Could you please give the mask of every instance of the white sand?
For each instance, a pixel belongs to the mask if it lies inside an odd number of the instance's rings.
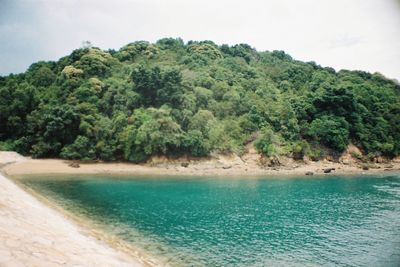
[[[127,254],[116,250],[112,248],[105,243],[88,234],[76,224],[68,219],[63,215],[41,203],[40,201],[20,188],[7,178],[0,174],[0,266],[41,266],[108,266],[144,266],[138,260]]]

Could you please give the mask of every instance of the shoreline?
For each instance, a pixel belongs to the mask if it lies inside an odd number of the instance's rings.
[[[132,176],[196,176],[200,177],[204,176],[225,177],[255,177],[272,176],[276,177],[287,176],[305,176],[306,174],[327,176],[332,175],[355,175],[359,174],[363,175],[384,172],[400,171],[400,162],[394,161],[387,163],[375,163],[366,170],[362,169],[359,164],[354,163],[346,164],[324,160],[316,162],[291,162],[288,164],[275,167],[262,167],[254,161],[244,161],[238,157],[221,156],[216,159],[207,160],[189,161],[187,166],[182,166],[182,161],[165,161],[147,164],[141,164],[114,162],[107,162],[93,163],[81,162],[58,159],[35,159],[25,158],[3,165],[2,169],[3,173],[10,177],[62,175],[109,175]],[[324,173],[324,169],[335,168],[329,173]],[[73,162],[77,167],[70,167]]]
[[[51,198],[46,197],[33,189],[27,186],[17,178],[8,177],[3,175],[6,179],[10,180],[22,190],[30,194],[46,206],[56,211],[67,220],[70,221],[78,226],[83,234],[97,239],[98,241],[103,242],[113,250],[125,253],[132,257],[140,262],[141,266],[146,267],[162,266],[158,259],[150,256],[143,250],[113,235],[108,233],[104,230],[91,219],[81,214],[76,214],[61,205],[52,202]]]
[[[68,266],[72,265],[85,266],[155,266],[138,254],[130,253],[121,246],[113,247],[103,235],[95,235],[95,229],[90,229],[90,225],[68,214],[45,198],[23,187],[5,175],[0,173],[0,241],[0,265],[9,266]]]
[[[54,203],[49,199],[26,186],[6,173],[3,168],[25,161],[24,157],[6,152],[0,152],[0,266],[105,266],[128,266],[135,267],[160,266],[156,258],[151,257],[140,249],[132,246],[95,226],[90,220],[75,214]]]

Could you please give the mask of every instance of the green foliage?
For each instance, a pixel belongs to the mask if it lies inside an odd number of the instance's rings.
[[[280,154],[280,146],[283,144],[282,139],[280,136],[273,132],[273,130],[267,127],[264,127],[255,142],[254,145],[258,152],[263,154],[267,156],[274,156]]]
[[[162,72],[159,67],[149,68],[142,66],[134,70],[131,75],[134,85],[134,89],[142,98],[142,103],[146,106],[160,106],[164,104],[168,104],[172,107],[178,107],[181,102],[183,93],[181,83],[181,75],[179,71],[175,69],[169,69]]]
[[[355,151],[353,151],[352,150],[351,155],[353,158],[362,159],[362,155],[359,153]]]
[[[0,144],[0,151],[11,151],[15,150],[14,142],[11,140],[4,140],[6,141],[1,141]]]
[[[164,38],[159,40],[156,43],[157,47],[158,47],[161,49],[165,50],[167,49],[176,50],[180,48],[184,48],[186,46],[181,38]]]
[[[192,54],[197,54],[205,57],[211,59],[218,59],[223,57],[223,56],[219,49],[214,45],[213,45],[206,43],[199,43],[201,44],[194,43],[196,44],[189,45],[188,48],[188,52]]]
[[[317,144],[315,144],[307,151],[306,151],[305,155],[311,159],[311,160],[316,161],[320,160],[321,159],[325,156],[326,156],[326,149],[324,149]]]
[[[120,49],[120,50],[116,55],[117,58],[122,61],[133,61],[138,57],[142,55],[146,57],[147,58],[152,58],[158,54],[160,49],[156,46],[145,41],[139,41],[127,45]]]
[[[345,150],[349,142],[349,130],[348,132],[349,125],[343,117],[329,116],[325,115],[320,118],[313,120],[310,126],[307,134],[312,138],[318,142],[322,143],[331,148],[340,152]]]
[[[72,143],[77,135],[78,134],[79,118],[74,108],[68,105],[64,104],[63,105],[53,106],[45,105],[34,111],[27,117],[28,128],[27,135],[31,137],[31,144],[32,148],[30,152],[35,157],[52,157],[59,155],[63,145]]]
[[[128,160],[137,162],[142,161],[152,155],[163,154],[167,154],[177,152],[180,145],[182,137],[182,131],[179,124],[175,122],[171,116],[169,110],[163,109],[147,108],[149,109],[136,109],[132,117],[133,124],[126,127],[123,134],[124,136],[123,140],[125,149],[124,150],[124,156],[126,160]]]
[[[308,142],[304,140],[300,140],[302,141],[298,141],[292,144],[292,149],[291,147],[292,153],[292,157],[296,160],[300,160],[304,159],[304,156],[307,155],[309,156],[311,153],[311,148]]]
[[[228,153],[242,153],[245,147],[255,140],[254,145],[259,152],[269,156],[278,155],[291,155],[298,160],[307,157],[317,160],[329,153],[341,153],[350,142],[358,146],[364,154],[393,156],[400,155],[400,85],[377,73],[372,74],[360,71],[335,71],[331,68],[323,68],[315,63],[297,61],[283,51],[259,52],[245,44],[220,46],[210,41],[191,41],[184,43],[182,39],[164,38],[153,44],[145,41],[133,42],[116,51],[112,50],[106,51],[92,47],[79,48],[56,62],[39,62],[32,64],[25,73],[0,77],[0,149],[13,150],[36,157],[61,157],[73,159],[89,159],[143,161],[154,155],[179,155],[206,156],[213,152]]]
[[[87,137],[83,136],[78,136],[72,144],[64,146],[60,154],[61,157],[68,159],[75,159],[90,160],[95,159],[95,152],[92,145],[90,141]]]
[[[111,66],[115,60],[112,57],[109,53],[103,51],[96,48],[89,48],[83,56],[77,61],[74,64],[77,68],[83,70],[83,72],[86,77],[97,76],[101,77],[107,75],[110,71]]]
[[[24,82],[19,84],[11,80],[1,87],[0,88],[0,124],[1,128],[0,133],[0,140],[4,140],[8,138],[18,138],[25,134],[27,129],[26,122],[27,115],[37,107],[38,101],[36,94],[36,88]]]
[[[240,152],[240,147],[238,147],[237,143],[233,140],[229,134],[230,134],[227,130],[226,128],[227,124],[220,121],[214,120],[210,122],[209,127],[209,133],[208,131],[209,140],[211,147],[213,147],[215,151],[222,153],[239,152]]]
[[[199,157],[208,155],[210,151],[210,145],[209,141],[206,136],[204,136],[202,132],[198,130],[189,130],[185,136],[184,137],[182,142],[182,146],[186,153]]]
[[[57,77],[49,67],[44,65],[37,68],[36,66],[31,66],[29,70],[28,70],[30,78],[31,79],[29,79],[32,84],[37,87],[47,87],[51,85],[56,79]]]
[[[84,75],[84,73],[82,69],[76,68],[75,67],[71,65],[66,65],[61,72],[60,78],[63,80],[64,80],[65,87],[70,88],[72,88],[77,87],[82,80]]]
[[[206,135],[209,131],[209,127],[210,127],[209,123],[214,121],[215,120],[214,116],[211,111],[205,110],[200,110],[192,117],[191,121],[189,125],[189,129],[196,130],[200,131],[201,133]]]

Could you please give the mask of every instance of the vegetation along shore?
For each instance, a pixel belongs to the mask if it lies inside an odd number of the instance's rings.
[[[124,161],[139,163],[147,162],[156,157],[209,157],[215,154],[244,155],[253,148],[266,159],[278,163],[277,158],[291,158],[295,160],[317,161],[324,159],[338,160],[351,143],[358,148],[351,156],[365,162],[388,161],[400,154],[400,86],[396,81],[390,80],[378,73],[373,74],[361,71],[339,71],[310,62],[297,61],[282,51],[260,52],[245,44],[231,46],[215,44],[211,41],[190,41],[185,43],[180,39],[165,38],[153,43],[141,41],[131,43],[118,50],[103,50],[87,45],[56,61],[33,63],[25,73],[0,77],[0,150],[11,150],[37,158],[58,158],[80,160]]]

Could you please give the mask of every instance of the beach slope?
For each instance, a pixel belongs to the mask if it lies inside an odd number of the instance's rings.
[[[0,266],[117,266],[142,266],[139,260],[125,253],[117,251],[109,246],[105,243],[85,233],[84,230],[61,214],[42,203],[34,197],[23,190],[7,178],[0,174]]]

